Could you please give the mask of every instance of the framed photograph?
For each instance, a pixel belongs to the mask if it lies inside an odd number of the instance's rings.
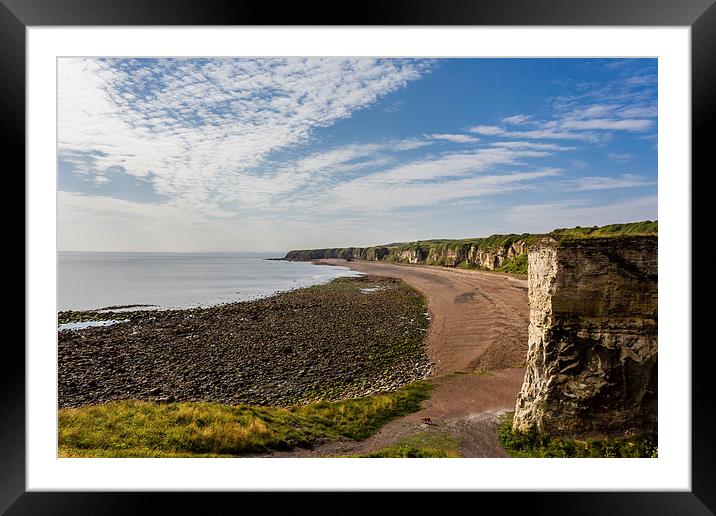
[[[709,281],[693,282],[692,253],[707,218],[691,197],[706,190],[706,132],[715,112],[716,8],[711,0],[665,5],[653,2],[459,1],[446,6],[428,2],[367,5],[348,20],[313,5],[272,9],[254,2],[221,5],[1,0],[2,109],[9,129],[7,147],[24,164],[26,201],[25,350],[3,379],[0,509],[8,514],[141,512],[147,493],[284,491],[464,491],[541,513],[710,514],[716,511],[710,347],[703,331],[709,304],[694,297]]]

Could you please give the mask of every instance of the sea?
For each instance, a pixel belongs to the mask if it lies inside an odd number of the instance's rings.
[[[205,307],[231,302],[252,300],[295,289],[329,282],[338,277],[352,277],[361,275],[345,267],[313,264],[308,262],[292,262],[268,259],[281,257],[275,254],[251,253],[154,253],[58,252],[58,311],[98,309],[130,305],[148,305],[140,309],[151,308],[155,309]]]

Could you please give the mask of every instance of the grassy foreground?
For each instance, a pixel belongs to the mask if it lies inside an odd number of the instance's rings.
[[[546,435],[540,435],[534,432],[512,432],[513,413],[508,413],[504,418],[499,428],[500,441],[507,452],[513,457],[552,458],[556,457],[565,458],[656,458],[658,454],[656,435],[638,436],[627,438],[613,438],[601,440],[591,439],[580,440],[559,438]]]
[[[306,446],[343,437],[358,440],[367,438],[392,418],[417,411],[422,401],[428,398],[431,385],[425,381],[417,381],[395,391],[364,398],[333,402],[321,402],[284,408],[278,407],[247,405],[230,406],[212,403],[174,403],[162,404],[130,401],[83,407],[60,409],[58,417],[59,456],[65,457],[226,457]]]
[[[424,432],[405,437],[395,444],[371,453],[364,455],[360,455],[360,457],[371,458],[451,458],[460,457],[459,451],[460,441],[459,439],[447,433],[441,432]]]

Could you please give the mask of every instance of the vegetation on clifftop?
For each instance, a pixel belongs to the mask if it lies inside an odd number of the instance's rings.
[[[523,253],[512,259],[506,262],[495,270],[502,272],[511,273],[522,274],[526,274],[528,265],[527,254]]]
[[[654,235],[658,234],[658,221],[643,221],[634,223],[620,224],[615,224],[599,227],[598,226],[588,227],[562,228],[553,230],[549,235],[558,240],[576,238],[598,238],[628,236],[639,236]]]

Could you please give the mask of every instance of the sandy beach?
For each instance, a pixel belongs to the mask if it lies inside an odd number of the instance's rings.
[[[416,434],[449,434],[461,440],[460,453],[463,457],[508,457],[498,439],[497,428],[503,414],[514,410],[516,397],[523,383],[529,316],[526,278],[492,272],[417,265],[401,265],[360,261],[324,260],[320,262],[346,266],[361,272],[399,278],[423,292],[427,298],[431,319],[428,343],[429,357],[437,365],[433,370],[433,389],[431,398],[425,401],[421,410],[389,422],[378,433],[364,441],[336,441],[308,450],[272,453],[274,457],[312,457],[367,454]]]
[[[429,356],[436,365],[432,375],[440,376],[457,371],[496,370],[523,366],[527,349],[527,331],[529,319],[529,310],[526,279],[511,275],[486,271],[456,269],[443,267],[416,265],[399,265],[380,262],[333,260],[322,260],[317,262],[345,266],[360,272],[398,278],[421,291],[426,295],[431,316],[431,324],[428,341]]]

